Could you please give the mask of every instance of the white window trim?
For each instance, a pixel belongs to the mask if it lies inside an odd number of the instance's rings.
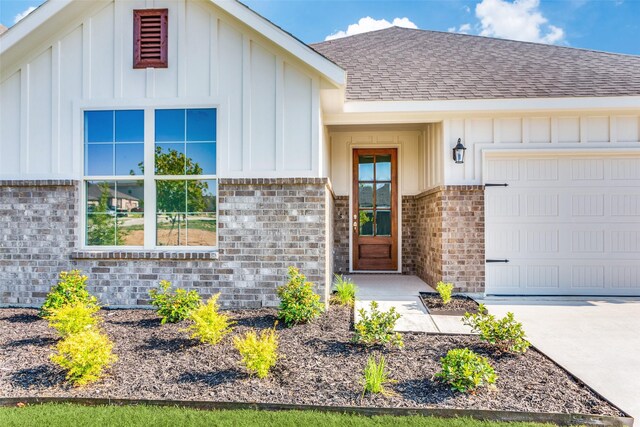
[[[78,115],[81,168],[80,209],[80,246],[83,250],[111,252],[118,251],[138,251],[142,250],[180,252],[210,252],[218,250],[218,234],[219,202],[218,187],[219,175],[175,176],[163,176],[159,177],[155,175],[155,111],[161,109],[189,109],[212,108],[216,109],[216,173],[220,170],[219,148],[220,108],[220,103],[205,100],[189,102],[169,103],[145,102],[116,102],[108,105],[89,102],[77,107]],[[189,180],[216,180],[216,241],[214,246],[164,246],[156,245],[157,226],[156,221],[156,180]],[[85,176],[85,150],[86,146],[84,138],[84,111],[101,111],[135,110],[144,110],[144,161],[145,167],[144,174],[130,177],[126,176]],[[86,182],[91,181],[130,181],[138,178],[144,181],[144,246],[111,246],[103,245],[99,246],[87,244],[87,223]]]

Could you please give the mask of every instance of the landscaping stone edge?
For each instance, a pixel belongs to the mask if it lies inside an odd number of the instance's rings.
[[[230,410],[245,409],[273,411],[295,410],[308,411],[332,412],[368,416],[390,415],[395,416],[407,416],[416,415],[446,418],[456,418],[467,417],[484,421],[523,422],[551,423],[559,425],[588,425],[599,426],[632,427],[634,419],[630,416],[620,417],[600,415],[549,413],[487,410],[436,408],[409,408],[340,406],[303,405],[256,402],[233,402],[166,400],[126,399],[50,397],[16,397],[12,398],[0,398],[0,407],[11,407],[23,404],[66,403],[88,406],[133,406],[137,405],[156,406],[168,406],[208,410]]]

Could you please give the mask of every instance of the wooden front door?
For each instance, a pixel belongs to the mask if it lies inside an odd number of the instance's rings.
[[[353,189],[351,226],[353,235],[353,270],[373,270],[396,271],[398,267],[397,252],[398,247],[397,206],[398,195],[397,188],[397,149],[354,149],[353,154]]]

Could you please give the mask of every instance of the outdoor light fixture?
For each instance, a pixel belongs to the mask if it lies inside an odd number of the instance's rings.
[[[453,159],[456,164],[462,164],[464,163],[465,153],[466,148],[461,142],[461,138],[459,138],[457,142],[457,144],[453,149]]]

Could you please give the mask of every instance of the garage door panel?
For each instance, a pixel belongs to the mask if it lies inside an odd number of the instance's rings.
[[[615,265],[610,267],[610,279],[611,287],[617,289],[634,289],[640,281],[640,266],[636,264],[621,265]]]
[[[611,180],[640,181],[640,158],[624,158],[622,159],[611,159]]]
[[[510,263],[488,263],[486,269],[487,294],[605,295],[640,295],[640,158],[593,157],[523,158],[486,159],[485,182],[508,183],[508,187],[487,187],[485,191],[486,259],[508,259]],[[504,178],[503,182],[487,178]]]
[[[605,161],[602,159],[570,159],[571,181],[601,181],[605,179]]]
[[[558,159],[527,159],[523,161],[525,170],[526,182],[532,184],[542,181],[546,182],[551,181],[559,181],[559,163]]]

